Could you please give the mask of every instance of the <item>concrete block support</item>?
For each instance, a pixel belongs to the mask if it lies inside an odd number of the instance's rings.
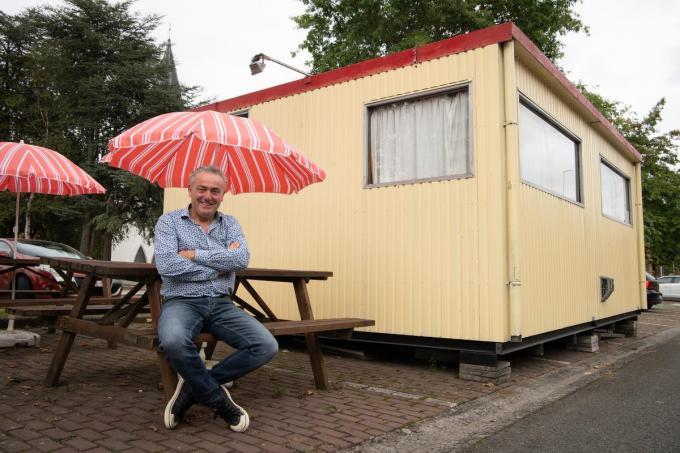
[[[570,341],[567,346],[568,350],[569,349],[586,352],[591,352],[591,353],[599,351],[599,338],[597,334],[591,333],[584,334],[574,335],[570,337]]]
[[[633,337],[637,336],[637,319],[629,319],[623,321],[617,322],[614,327],[614,332],[623,334],[627,337]]]
[[[460,379],[481,382],[499,384],[509,380],[511,372],[510,361],[500,361],[498,354],[464,351],[459,351],[459,375]]]
[[[500,384],[509,380],[511,373],[510,361],[497,361],[496,365],[480,365],[465,363],[461,362],[459,366],[459,379],[488,383]]]

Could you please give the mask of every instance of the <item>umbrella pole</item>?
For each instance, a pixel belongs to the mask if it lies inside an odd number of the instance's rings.
[[[13,252],[13,259],[16,259],[18,240],[19,217],[20,197],[20,191],[17,191],[16,198],[15,218],[14,237],[15,246]],[[11,292],[11,299],[13,300],[15,299],[16,281],[15,274],[15,270],[12,271]]]

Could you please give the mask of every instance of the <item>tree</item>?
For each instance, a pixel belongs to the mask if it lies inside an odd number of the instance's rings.
[[[663,134],[658,129],[666,99],[662,99],[641,119],[620,102],[609,100],[582,85],[578,86],[584,94],[622,133],[629,142],[642,154],[644,159],[641,172],[646,252],[648,270],[657,269],[659,265],[680,265],[680,173],[678,169],[678,158],[680,130],[672,130]]]
[[[514,21],[550,59],[557,60],[562,54],[559,38],[570,31],[588,31],[572,8],[578,0],[405,0],[301,0],[307,6],[304,14],[292,18],[301,29],[307,30],[307,36],[298,49],[307,51],[312,55],[311,66],[313,72],[325,71],[390,53],[410,48],[507,21]]]
[[[79,165],[107,188],[107,196],[85,196],[70,198],[37,195],[32,208],[34,234],[80,246],[83,252],[104,258],[109,258],[111,242],[125,234],[125,225],[132,224],[149,234],[162,209],[162,189],[139,177],[97,163],[98,156],[106,152],[107,141],[129,127],[157,114],[186,109],[193,98],[196,89],[167,84],[169,66],[161,60],[161,46],[155,44],[150,35],[158,24],[158,16],[139,17],[130,12],[131,0],[112,4],[104,0],[67,0],[63,6],[30,9],[15,16],[0,14],[0,83],[5,101],[0,109],[0,140],[23,140],[58,150]],[[0,211],[14,199],[11,195],[4,194],[0,201]],[[7,215],[0,215],[0,227],[7,229]]]

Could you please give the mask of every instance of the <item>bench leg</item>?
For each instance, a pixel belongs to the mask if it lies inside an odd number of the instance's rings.
[[[72,332],[63,331],[60,340],[53,357],[44,383],[46,386],[53,387],[57,385],[61,374],[75,338],[76,334]]]
[[[316,389],[327,390],[329,386],[325,368],[324,361],[320,346],[317,337],[316,333],[305,334],[305,338],[314,377]]]
[[[165,401],[169,401],[173,394],[175,390],[178,380],[177,376],[175,372],[170,365],[163,353],[161,351],[157,352],[160,364],[160,368],[161,380],[165,397]]]

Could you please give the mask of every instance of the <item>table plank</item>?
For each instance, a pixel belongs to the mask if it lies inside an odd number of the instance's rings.
[[[131,276],[134,281],[140,277],[152,277],[157,275],[157,270],[154,263],[137,263],[97,260],[86,260],[66,258],[43,257],[40,262],[71,271],[83,273],[93,272],[100,276],[120,277],[126,275]],[[236,277],[252,280],[281,281],[291,281],[301,278],[312,280],[325,280],[333,276],[333,272],[325,271],[250,268],[236,272]]]
[[[98,260],[87,260],[64,258],[45,257],[41,259],[42,263],[67,271],[86,274],[93,273],[100,277],[109,277],[130,280],[137,280],[146,277],[156,277],[158,274],[154,264],[138,263],[118,262]]]
[[[40,258],[13,258],[8,256],[0,255],[0,265],[9,265],[32,266],[36,266],[40,264]]]

